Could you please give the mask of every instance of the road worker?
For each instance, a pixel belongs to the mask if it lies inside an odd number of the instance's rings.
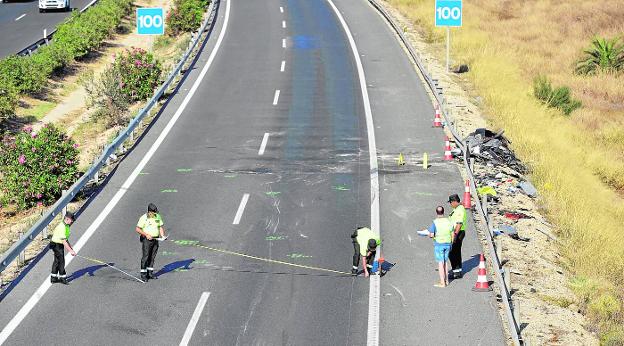
[[[364,227],[355,230],[351,236],[354,248],[352,275],[358,275],[358,267],[361,256],[362,260],[362,265],[365,277],[369,277],[369,272],[372,268],[373,261],[374,261],[377,248],[381,243],[380,236],[368,228]]]
[[[73,213],[67,211],[62,221],[54,229],[50,241],[50,248],[53,252],[54,258],[51,271],[51,277],[50,279],[51,283],[61,283],[67,285],[68,283],[65,268],[65,262],[64,257],[65,253],[65,249],[73,256],[77,255],[69,243],[70,227],[73,222],[75,217]]]
[[[462,278],[463,275],[462,270],[462,258],[461,251],[463,240],[465,236],[465,229],[467,221],[467,214],[464,207],[460,202],[460,197],[456,194],[449,196],[449,203],[453,209],[448,217],[454,225],[454,239],[449,256],[452,269],[452,278],[457,279]]]
[[[448,285],[447,270],[447,263],[453,242],[455,226],[449,218],[445,217],[444,213],[444,209],[441,205],[436,208],[436,217],[429,228],[429,236],[434,240],[434,255],[435,259],[438,263],[438,267],[440,282],[434,285],[437,287],[445,287]]]
[[[149,203],[147,213],[141,216],[136,227],[136,232],[140,234],[140,240],[142,244],[142,253],[140,274],[143,281],[147,281],[150,279],[158,279],[154,275],[154,261],[158,250],[159,244],[157,239],[160,235],[161,240],[165,238],[164,224],[161,216],[158,212],[156,205]]]

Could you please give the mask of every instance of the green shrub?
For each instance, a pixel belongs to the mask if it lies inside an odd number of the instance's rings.
[[[534,79],[534,96],[549,107],[556,108],[562,111],[566,115],[570,115],[575,110],[581,107],[582,103],[578,100],[573,99],[569,87],[563,86],[554,88],[549,80],[543,76],[539,76]]]
[[[38,205],[51,204],[61,196],[62,190],[68,188],[75,180],[78,174],[77,169],[77,158],[79,152],[75,143],[61,131],[52,125],[45,125],[37,134],[28,128],[14,136],[8,135],[3,136],[0,146],[0,187],[2,191],[3,204],[14,204],[19,209],[24,209]]]
[[[132,48],[131,50],[127,50],[116,56],[113,64],[111,68],[118,70],[122,79],[121,88],[124,93],[129,97],[130,101],[134,102],[149,99],[158,85],[162,71],[160,62],[155,59],[153,55],[140,48]]]
[[[594,74],[600,71],[607,72],[618,72],[624,70],[624,45],[620,42],[619,38],[608,39],[602,38],[594,38],[589,48],[584,51],[584,56],[577,62],[575,70],[576,73],[585,75]]]
[[[12,83],[11,83],[5,78],[0,78],[0,122],[4,121],[4,120],[13,116],[16,108],[18,104],[17,91]]]
[[[176,36],[184,32],[192,32],[199,28],[201,24],[202,18],[209,1],[205,0],[175,0],[173,8],[168,14],[166,20],[167,35],[172,36]]]
[[[85,87],[89,96],[88,100],[91,106],[96,106],[96,111],[93,116],[98,120],[103,119],[106,126],[122,125],[124,122],[124,116],[131,103],[129,96],[122,90],[123,79],[118,69],[108,68],[100,75],[99,80],[96,81],[93,74],[86,75],[81,82]]]
[[[4,59],[0,60],[0,76],[6,79],[15,86],[18,92],[23,93],[35,93],[41,91],[45,85],[48,77],[42,70],[35,65],[35,61],[29,56],[23,57],[15,56],[11,56]]]

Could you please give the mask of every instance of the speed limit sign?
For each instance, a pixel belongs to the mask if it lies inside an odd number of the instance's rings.
[[[435,5],[435,26],[462,27],[462,0],[436,0]]]

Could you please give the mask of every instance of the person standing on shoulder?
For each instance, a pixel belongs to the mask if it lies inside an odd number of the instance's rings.
[[[436,208],[437,218],[433,220],[432,224],[429,228],[429,236],[434,240],[434,253],[435,259],[438,263],[438,267],[440,282],[434,285],[437,287],[445,287],[448,285],[447,270],[447,263],[453,242],[454,234],[454,225],[451,220],[450,220],[444,216],[444,209],[441,205]]]
[[[64,216],[63,221],[58,224],[53,231],[50,242],[50,248],[53,252],[54,256],[51,272],[51,277],[50,279],[51,283],[61,283],[67,285],[68,284],[65,268],[65,248],[73,256],[77,255],[69,243],[70,227],[75,218],[74,214],[70,212],[66,212]]]
[[[159,245],[157,239],[158,237],[165,238],[164,224],[162,218],[158,212],[157,208],[153,203],[149,203],[147,213],[141,216],[136,227],[136,232],[140,234],[140,239],[142,246],[141,271],[140,269],[141,279],[147,282],[150,279],[156,279],[153,273],[154,269],[153,267]]]
[[[465,236],[465,229],[467,221],[467,214],[464,207],[460,202],[460,197],[456,194],[449,196],[449,203],[453,209],[448,217],[454,225],[454,240],[449,257],[451,263],[453,279],[458,279],[463,277],[462,269],[462,258],[461,251],[463,240]]]
[[[381,239],[377,234],[368,228],[364,227],[356,229],[351,236],[354,248],[352,274],[357,276],[360,257],[362,258],[362,264],[365,277],[369,277],[369,270],[372,269],[372,264],[375,257],[377,246],[381,244]]]

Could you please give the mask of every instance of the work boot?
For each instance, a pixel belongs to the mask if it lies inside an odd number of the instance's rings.
[[[461,271],[453,271],[453,279],[460,279],[464,276],[463,275]]]
[[[56,277],[50,277],[50,281],[52,284],[60,282],[58,281],[60,280]]]
[[[142,281],[147,282],[149,278],[148,277],[147,273],[144,272],[140,274],[142,275],[140,276]]]
[[[67,278],[62,278],[58,279],[58,282],[65,285],[69,285],[69,281],[68,283]]]
[[[147,278],[150,279],[158,279],[158,277],[156,276],[154,276],[153,271],[148,271],[147,274]]]
[[[352,268],[351,273],[352,275],[356,276],[358,273],[358,269],[354,268]]]

